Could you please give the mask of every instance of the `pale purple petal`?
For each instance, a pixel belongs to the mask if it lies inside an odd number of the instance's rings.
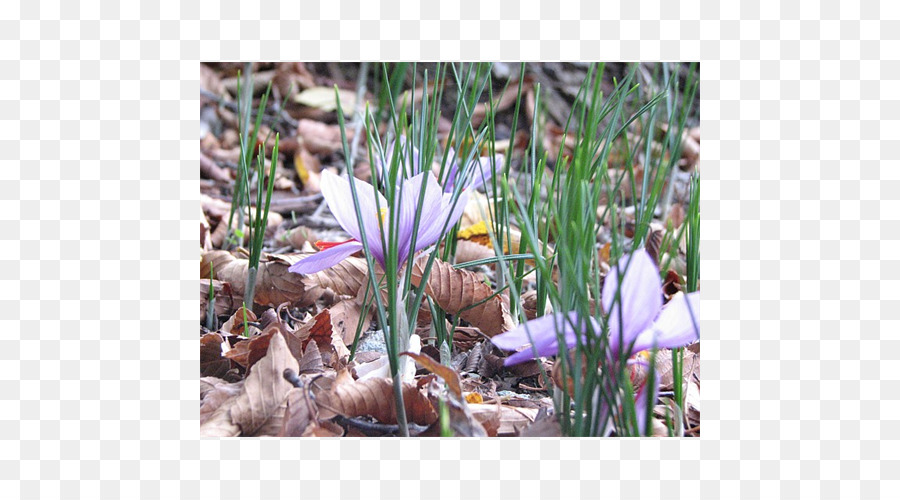
[[[699,292],[693,292],[686,295],[682,293],[676,294],[664,308],[652,326],[640,334],[635,343],[634,352],[649,349],[653,347],[673,349],[686,346],[699,339]]]
[[[586,327],[586,325],[579,325],[577,313],[573,311],[567,314],[559,313],[540,317],[523,324],[508,332],[495,336],[490,340],[498,347],[505,350],[514,350],[529,344],[533,345],[509,356],[505,361],[503,365],[508,366],[520,363],[535,358],[535,350],[538,357],[557,355],[559,351],[557,331],[561,332],[566,342],[566,347],[570,349],[577,344],[577,336],[572,324],[578,327]],[[599,332],[599,326],[594,319],[589,318],[595,332]]]
[[[472,178],[467,187],[474,190],[482,186],[482,185],[493,177],[495,170],[503,164],[504,160],[504,156],[501,154],[496,154],[492,163],[491,157],[481,157],[477,162],[473,162],[473,169]]]
[[[659,383],[658,372],[654,372],[653,378],[648,375],[645,381],[639,388],[635,396],[635,414],[637,418],[638,428],[641,434],[645,436],[649,434],[649,423],[652,416],[653,407],[658,397],[658,391]]]
[[[398,261],[402,262],[407,258],[415,225],[415,220],[420,197],[424,182],[425,191],[419,224],[418,238],[421,238],[422,228],[427,227],[433,213],[439,211],[440,188],[433,176],[424,172],[402,182],[398,227]]]
[[[650,326],[662,307],[662,295],[659,272],[653,260],[644,249],[640,249],[629,256],[621,259],[617,266],[613,266],[605,279],[602,295],[604,311],[608,312],[610,348],[613,354],[618,354],[620,348],[619,341],[626,347],[642,332]],[[612,306],[618,288],[620,292],[620,299]],[[620,279],[620,268],[624,273],[624,277]]]
[[[459,172],[459,161],[455,149],[451,147],[447,147],[447,161],[450,167],[443,182],[444,192],[449,193],[453,192],[455,186],[457,175]]]
[[[421,250],[437,242],[449,228],[456,224],[463,212],[468,201],[468,193],[464,192],[460,195],[454,208],[452,201],[452,195],[448,193],[442,195],[439,186],[432,177],[429,181],[428,191],[426,191],[426,199],[423,205],[423,211],[417,236],[415,251]]]
[[[542,316],[524,323],[509,331],[495,336],[491,338],[492,343],[501,349],[508,350],[515,350],[527,344],[531,344],[533,340],[548,332],[552,332],[555,337],[554,320],[566,316],[562,313],[553,314]]]
[[[354,253],[363,249],[363,245],[357,241],[348,241],[313,254],[305,258],[289,267],[290,272],[305,274],[311,274],[332,267],[345,259]]]
[[[328,203],[329,208],[343,229],[355,239],[361,240],[361,233],[357,221],[357,216],[353,201],[352,191],[348,180],[326,170],[321,177],[321,188],[323,196]],[[361,211],[367,232],[373,234],[378,234],[378,210],[376,206],[376,193],[372,185],[356,179],[355,183]],[[387,207],[387,202],[381,194],[377,193],[378,201],[381,208]],[[373,233],[369,226],[375,228]]]

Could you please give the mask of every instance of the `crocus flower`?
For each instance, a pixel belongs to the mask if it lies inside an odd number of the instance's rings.
[[[398,262],[404,262],[411,252],[417,252],[437,242],[442,235],[445,224],[449,227],[459,219],[467,203],[467,194],[463,193],[459,198],[454,209],[451,195],[442,193],[440,186],[431,174],[423,173],[403,180],[398,193],[398,207],[390,207],[384,196],[374,190],[371,184],[357,180],[357,194],[368,247],[376,261],[385,269],[386,249],[384,245],[391,239],[382,237],[381,225],[386,231],[390,230],[392,210],[399,211],[397,224]],[[303,259],[288,268],[291,272],[310,274],[333,266],[363,248],[361,232],[348,180],[327,171],[321,176],[321,191],[331,211],[344,230],[351,235],[351,239],[336,243],[316,243],[321,251]],[[415,248],[411,248],[416,215],[421,210]],[[423,184],[423,175],[425,193],[420,207],[419,200]]]
[[[399,141],[400,149],[398,153],[401,167],[405,167],[406,173],[406,177],[413,177],[421,172],[419,157],[420,155],[419,150],[415,146],[409,147],[405,136],[401,136],[398,140],[392,141],[387,145],[384,151],[384,159],[389,166],[394,154],[394,149]],[[387,172],[385,168],[385,164],[379,154],[374,154],[374,162],[378,178],[384,183],[387,177]]]
[[[651,347],[674,348],[685,346],[700,338],[694,324],[699,312],[699,292],[675,295],[666,306],[662,308],[662,292],[658,270],[653,260],[645,250],[641,249],[624,258],[607,274],[602,292],[602,301],[605,311],[609,312],[609,358],[616,359],[626,350],[626,357]],[[588,333],[599,335],[601,330],[593,317],[582,322],[575,311],[567,313],[558,313],[541,317],[523,324],[508,332],[491,338],[492,342],[501,349],[513,350],[531,342],[533,346],[509,356],[504,363],[508,366],[535,358],[535,349],[538,357],[559,354],[557,331],[561,332],[568,348],[575,347],[579,334],[583,339]],[[617,289],[620,295],[619,300],[615,300]]]
[[[450,147],[447,152],[450,165],[442,183],[444,192],[452,193],[459,182],[463,182],[462,189],[477,189],[493,176],[495,168],[504,162],[504,156],[500,154],[495,155],[494,160],[489,157],[483,157],[470,161],[467,168],[461,168],[461,160],[454,149]],[[390,142],[385,149],[384,161],[390,162],[398,142],[400,146],[401,167],[405,168],[408,177],[412,177],[422,172],[419,151],[415,146],[409,147],[405,137],[401,136],[399,140]],[[377,175],[384,183],[386,175],[385,164],[377,154],[374,159]],[[439,170],[435,169],[435,174]]]
[[[463,189],[476,189],[481,186],[493,176],[495,168],[504,163],[504,156],[501,154],[496,154],[493,160],[489,157],[482,157],[472,160],[467,169],[461,169],[461,158],[458,157],[454,149],[451,146],[448,150],[448,156],[452,161],[449,172],[446,179],[443,184],[445,192],[452,192],[458,182],[463,182]]]

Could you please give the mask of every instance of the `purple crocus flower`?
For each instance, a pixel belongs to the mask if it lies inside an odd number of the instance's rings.
[[[409,147],[405,136],[401,136],[398,140],[392,141],[387,145],[384,151],[384,159],[389,165],[394,154],[394,149],[399,141],[400,149],[399,154],[401,167],[406,167],[406,177],[413,177],[421,172],[419,157],[420,155],[419,150],[415,146]],[[382,183],[386,182],[387,172],[385,168],[385,164],[380,156],[376,153],[374,157],[374,162],[376,169],[376,174]]]
[[[493,176],[496,167],[504,162],[503,154],[496,154],[492,162],[491,157],[482,157],[471,161],[467,168],[461,168],[461,160],[453,148],[449,147],[447,153],[450,163],[450,167],[442,183],[444,192],[449,193],[453,192],[458,182],[463,182],[462,189],[477,189]],[[408,177],[414,176],[422,172],[419,151],[415,146],[409,147],[406,137],[402,136],[396,141],[390,142],[385,149],[384,161],[389,162],[394,154],[394,149],[399,142],[401,150],[401,166],[405,168]],[[379,156],[375,155],[374,161],[378,178],[385,182],[386,173],[385,164]]]
[[[603,309],[609,312],[609,357],[616,360],[625,348],[627,358],[637,352],[654,347],[675,348],[687,345],[698,339],[699,335],[694,325],[699,313],[699,292],[677,294],[666,306],[662,308],[662,292],[658,270],[653,260],[645,250],[641,249],[624,258],[607,275],[602,292]],[[534,359],[536,349],[538,357],[558,354],[557,330],[562,332],[568,348],[575,347],[578,335],[584,336],[589,333],[599,335],[601,330],[593,317],[581,322],[575,311],[567,313],[558,313],[541,317],[523,324],[512,330],[492,338],[492,342],[501,349],[514,350],[524,345],[533,343],[534,348],[527,348],[508,357],[505,362],[507,366]],[[618,289],[621,298],[613,304]]]
[[[381,225],[389,232],[392,210],[399,210],[397,228],[398,262],[406,260],[410,252],[417,252],[437,242],[443,234],[445,223],[449,226],[455,224],[464,210],[467,200],[467,194],[463,193],[453,208],[451,195],[442,193],[439,185],[431,174],[423,173],[403,180],[398,193],[398,207],[389,207],[387,200],[368,183],[357,180],[357,193],[369,251],[384,270],[386,251],[384,244],[389,238],[382,238]],[[352,238],[343,242],[333,243],[316,243],[321,251],[294,264],[288,269],[292,272],[310,274],[333,266],[363,248],[362,236],[353,202],[349,181],[325,170],[321,178],[321,191],[330,209],[340,225]],[[415,248],[411,248],[416,215],[421,210]],[[420,207],[419,200],[423,184],[423,175],[425,193]]]
[[[490,157],[481,157],[470,162],[468,168],[464,169],[460,167],[462,159],[458,157],[455,150],[450,146],[448,149],[448,156],[452,162],[446,179],[443,184],[445,192],[452,192],[459,181],[463,182],[463,189],[476,189],[481,186],[493,176],[496,167],[503,164],[505,157],[501,154],[496,154],[492,160]]]

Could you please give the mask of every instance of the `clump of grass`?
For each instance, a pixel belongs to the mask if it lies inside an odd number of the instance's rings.
[[[244,209],[246,208],[250,216],[246,228],[246,236],[249,241],[249,260],[247,281],[244,296],[244,307],[252,309],[259,264],[261,257],[274,183],[279,147],[279,134],[276,133],[268,176],[265,167],[265,147],[260,143],[257,149],[249,145],[256,142],[262,119],[271,90],[271,81],[260,100],[256,114],[256,119],[251,134],[250,125],[252,102],[251,66],[247,63],[243,87],[239,73],[237,92],[239,97],[240,151],[238,166],[238,174],[229,217],[228,232],[230,245],[235,245],[244,239]],[[251,204],[251,184],[255,173],[256,185],[255,204]],[[254,170],[252,158],[255,149],[257,156]],[[232,226],[236,216],[236,226]]]

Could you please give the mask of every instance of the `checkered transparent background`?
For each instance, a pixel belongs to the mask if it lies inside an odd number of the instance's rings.
[[[788,2],[580,2],[385,2],[354,0],[260,6],[252,2],[10,1],[0,8],[0,266],[0,316],[4,325],[0,378],[0,498],[642,498],[898,498],[898,378],[896,366],[900,312],[898,121],[898,10],[894,3],[824,1],[821,6]],[[701,60],[703,292],[703,438],[696,440],[198,440],[196,303],[198,182],[198,63],[202,60],[351,59],[428,60]]]

